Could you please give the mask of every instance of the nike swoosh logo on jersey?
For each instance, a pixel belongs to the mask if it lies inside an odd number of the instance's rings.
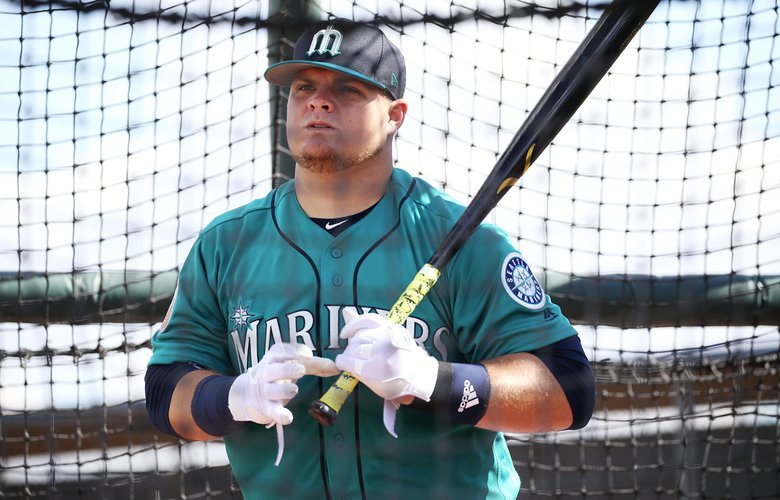
[[[348,219],[345,219],[341,221],[336,223],[327,222],[325,226],[326,231],[327,230],[331,230],[331,229],[340,225],[348,221]]]

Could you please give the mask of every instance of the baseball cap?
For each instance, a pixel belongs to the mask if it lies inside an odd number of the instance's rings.
[[[307,29],[298,39],[294,48],[293,59],[273,64],[266,69],[264,76],[270,83],[283,86],[289,86],[297,73],[308,67],[319,67],[342,73],[360,80],[384,90],[395,99],[402,97],[405,89],[405,64],[403,56],[397,47],[391,43],[379,28],[345,19],[334,19],[320,22]]]

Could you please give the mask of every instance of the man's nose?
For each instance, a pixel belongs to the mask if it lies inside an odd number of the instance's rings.
[[[313,109],[322,109],[328,111],[332,110],[333,104],[332,95],[328,91],[320,89],[316,91],[309,101],[309,106]]]

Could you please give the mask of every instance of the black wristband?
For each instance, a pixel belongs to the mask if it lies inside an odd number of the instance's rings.
[[[410,407],[431,413],[464,425],[476,425],[484,415],[487,409],[490,393],[490,382],[486,368],[480,364],[468,364],[440,362],[436,384],[429,403],[415,398]]]
[[[196,387],[192,399],[191,410],[194,421],[203,431],[213,436],[221,437],[230,434],[243,427],[244,422],[238,422],[234,420],[228,406],[229,391],[235,377],[212,375],[201,380]]]

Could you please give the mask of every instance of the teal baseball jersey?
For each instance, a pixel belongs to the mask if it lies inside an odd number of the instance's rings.
[[[177,292],[163,327],[153,336],[151,365],[190,361],[226,375],[238,375],[257,363],[274,342],[300,342],[316,350],[314,354],[333,359],[347,344],[338,338],[345,308],[385,314],[454,224],[464,207],[424,182],[396,168],[385,196],[366,216],[335,237],[308,218],[298,203],[292,181],[274,190],[267,196],[218,217],[201,232],[180,272]],[[389,435],[382,422],[383,401],[361,384],[345,404],[334,427],[323,427],[307,414],[307,407],[335,380],[308,376],[299,381],[300,394],[288,404],[295,420],[285,428],[285,454],[280,466],[274,467],[277,446],[275,430],[251,423],[224,439],[231,466],[246,498],[401,498],[515,498],[521,485],[502,434],[454,423],[418,410],[401,407],[396,418],[397,439]],[[508,237],[495,226],[483,224],[459,251],[405,325],[417,342],[439,361],[473,363],[511,353],[533,350],[577,334],[546,293]]]

